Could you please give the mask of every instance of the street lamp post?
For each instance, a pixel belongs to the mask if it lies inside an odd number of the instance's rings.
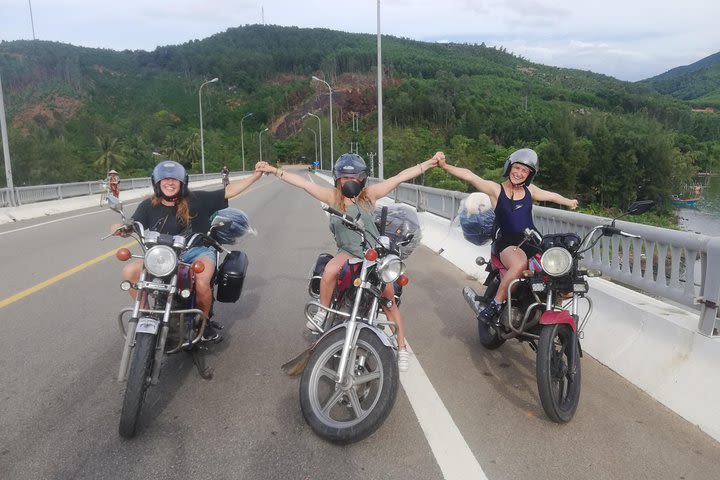
[[[312,113],[308,112],[303,117],[308,115],[311,116],[315,117],[318,121],[318,126],[319,148],[319,154],[320,170],[322,170],[323,169],[322,164],[323,166],[322,155],[322,135],[321,122],[320,118],[316,115]]]
[[[253,115],[253,113],[251,112],[242,117],[241,122],[241,143],[242,167],[243,173],[245,170],[245,164],[244,145],[243,122],[245,118],[246,118]]]
[[[1,77],[0,80],[0,132],[2,139],[3,154],[5,167],[6,180],[6,184],[9,194],[10,205],[12,206],[16,205],[13,181],[8,138],[3,95]]]
[[[259,136],[259,160],[262,161],[262,133],[263,133],[269,130],[269,128],[265,128],[264,130],[260,131]]]
[[[384,165],[383,142],[383,114],[382,91],[382,66],[381,43],[381,28],[380,17],[381,7],[380,0],[377,0],[377,96],[378,112],[377,116],[378,120],[378,175],[379,180],[384,180]]]
[[[315,162],[319,161],[318,160],[318,156],[317,139],[317,134],[314,129],[307,127],[305,129],[311,131],[314,135],[315,156]]]
[[[312,76],[312,79],[324,83],[328,87],[329,91],[329,112],[330,134],[330,145],[331,167],[331,171],[334,167],[334,161],[333,136],[333,123],[332,108],[333,104],[332,95],[332,88],[329,83],[315,76]]]
[[[219,78],[217,77],[203,83],[200,87],[198,92],[199,102],[200,126],[201,155],[201,162],[202,174],[205,175],[205,169],[204,146],[203,128],[202,109],[202,104],[201,95],[202,87],[210,83],[218,82]]]

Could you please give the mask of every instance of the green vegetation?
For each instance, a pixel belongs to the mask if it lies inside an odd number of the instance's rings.
[[[0,64],[8,123],[15,185],[41,184],[104,178],[107,167],[118,169],[123,177],[148,176],[157,159],[153,152],[182,162],[194,173],[201,169],[198,87],[209,78],[220,77],[220,81],[202,88],[205,171],[218,172],[224,163],[234,170],[241,170],[241,119],[252,112],[243,122],[246,168],[250,170],[258,159],[260,130],[271,128],[262,136],[264,160],[291,162],[314,158],[314,136],[303,127],[317,129],[317,118],[302,116],[311,111],[321,118],[324,168],[329,168],[328,92],[324,84],[310,80],[314,74],[333,85],[335,156],[339,156],[355,141],[364,157],[377,150],[377,121],[375,80],[376,36],[317,29],[255,25],[234,28],[201,41],[159,48],[152,52],[88,49],[47,41],[0,42]],[[622,208],[637,197],[658,200],[661,212],[670,212],[669,199],[699,171],[720,171],[720,114],[691,111],[704,98],[710,103],[720,94],[709,79],[719,67],[716,61],[675,77],[631,83],[588,72],[543,66],[486,45],[432,44],[384,36],[384,169],[387,177],[443,149],[450,162],[469,168],[488,179],[500,180],[503,161],[513,149],[526,146],[537,149],[542,163],[537,185],[576,197],[588,208]],[[417,180],[434,187],[467,190],[469,186],[435,169]],[[684,87],[671,90],[659,88],[674,79]],[[359,115],[359,132],[352,131],[353,111]],[[695,93],[686,98],[676,93],[690,89]]]

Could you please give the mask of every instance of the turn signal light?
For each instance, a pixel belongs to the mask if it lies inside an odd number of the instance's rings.
[[[365,254],[365,258],[370,261],[374,261],[378,259],[378,254],[377,250],[373,249],[369,249]]]
[[[197,274],[204,272],[205,266],[201,261],[197,260],[192,264],[192,270]]]
[[[122,248],[116,251],[116,258],[121,261],[126,261],[130,259],[131,257],[131,253],[129,249],[127,248]]]
[[[406,275],[402,274],[403,275],[400,275],[396,281],[400,286],[404,286],[408,284],[409,283],[409,279]]]

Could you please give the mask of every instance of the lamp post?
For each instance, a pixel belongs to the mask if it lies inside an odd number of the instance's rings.
[[[7,131],[7,127],[5,115],[4,101],[2,87],[2,82],[0,77],[0,134],[2,138],[3,155],[4,159],[6,179],[6,184],[10,197],[10,205],[13,206],[17,204],[15,201],[15,197],[9,148],[9,144]]]
[[[265,128],[264,130],[260,131],[259,136],[259,160],[262,161],[262,133],[269,130],[269,128]]]
[[[251,112],[242,117],[241,122],[241,147],[242,165],[243,173],[245,170],[245,165],[244,146],[243,123],[244,119],[248,117],[253,115],[253,113]]]
[[[218,82],[219,78],[217,77],[203,83],[200,87],[198,92],[199,102],[200,126],[200,131],[201,153],[201,163],[202,173],[204,176],[205,172],[204,146],[203,128],[202,111],[202,104],[201,95],[202,87],[210,83]]]
[[[307,112],[303,117],[307,116],[311,116],[315,117],[318,121],[318,125],[319,147],[319,154],[320,170],[322,170],[322,163],[323,165],[322,158],[322,135],[321,122],[320,118],[316,115],[310,112]]]
[[[333,137],[333,123],[332,108],[333,104],[332,95],[332,88],[329,83],[315,76],[312,76],[312,79],[324,83],[328,87],[329,91],[329,112],[330,134],[330,145],[331,167],[331,171],[334,167],[334,162]]]
[[[378,171],[378,178],[382,181],[384,178],[384,166],[383,143],[383,126],[382,81],[382,70],[381,45],[380,0],[377,0],[377,93],[378,97],[377,101],[378,105]]]
[[[316,163],[318,161],[318,157],[317,138],[317,134],[314,129],[307,127],[305,129],[310,131],[314,134],[315,158]]]

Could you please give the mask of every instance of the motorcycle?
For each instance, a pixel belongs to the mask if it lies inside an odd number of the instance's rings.
[[[217,294],[213,295],[213,301],[236,302],[240,297],[248,263],[247,255],[241,251],[231,251],[224,248],[220,243],[232,243],[243,234],[231,217],[222,216],[222,212],[233,210],[245,216],[240,210],[226,209],[212,219],[210,231],[206,234],[194,234],[189,238],[178,235],[173,236],[146,229],[137,221],[128,222],[123,213],[122,204],[117,198],[110,196],[108,202],[110,208],[121,215],[124,224],[117,231],[103,239],[118,234],[134,237],[143,253],[133,256],[128,248],[120,248],[115,255],[121,261],[137,258],[143,259],[143,268],[138,282],[123,281],[120,286],[124,292],[134,288],[137,293],[132,306],[122,309],[117,318],[120,330],[125,339],[117,381],[126,383],[119,425],[119,435],[131,439],[136,433],[140,414],[148,387],[158,384],[163,356],[183,352],[190,353],[202,379],[212,379],[212,369],[207,366],[202,354],[208,341],[202,337],[209,325],[217,329],[223,328],[207,316],[195,304],[195,274],[204,271],[204,266],[199,260],[189,264],[179,261],[180,254],[194,246],[207,245],[215,251],[216,269],[213,279],[213,286],[217,285]],[[220,254],[228,254],[220,264]]]
[[[229,184],[229,172],[224,172],[221,174],[222,178],[223,187],[226,188]]]
[[[486,322],[479,314],[495,296],[502,276],[507,272],[494,250],[488,263],[482,256],[475,259],[478,265],[486,265],[485,292],[480,296],[470,286],[463,288],[463,296],[477,318],[479,339],[482,346],[490,350],[496,349],[512,338],[528,343],[536,355],[536,378],[541,404],[548,418],[557,423],[566,423],[572,419],[578,406],[581,386],[581,358],[583,354],[580,344],[583,330],[593,310],[591,298],[587,296],[589,286],[586,277],[600,276],[600,272],[579,265],[584,253],[592,249],[603,236],[641,237],[621,231],[614,222],[623,216],[644,213],[653,206],[653,201],[636,201],[631,204],[625,213],[613,219],[610,224],[595,226],[582,240],[574,233],[540,235],[537,231],[526,229],[524,241],[537,248],[538,253],[529,259],[528,268],[522,276],[509,284],[506,304],[495,322]],[[586,312],[580,320],[580,301],[585,301]]]
[[[387,208],[383,207],[379,220],[379,238],[365,229],[362,221],[343,214],[331,207],[323,206],[325,211],[341,220],[361,236],[365,257],[350,259],[342,269],[329,308],[313,299],[306,304],[305,315],[309,321],[318,309],[324,309],[327,314],[319,337],[308,350],[282,367],[291,376],[302,374],[300,382],[300,405],[304,418],[316,434],[332,443],[345,444],[358,441],[372,434],[388,416],[394,404],[398,389],[399,375],[396,355],[397,343],[393,333],[394,323],[387,320],[381,308],[392,306],[392,300],[384,297],[383,292],[387,284],[395,284],[395,302],[399,305],[403,287],[408,283],[403,259],[411,252],[419,238],[418,222],[404,222],[391,233],[386,234]],[[326,253],[319,256],[310,273],[309,292],[314,299],[319,299],[320,280],[325,265],[333,256]]]

